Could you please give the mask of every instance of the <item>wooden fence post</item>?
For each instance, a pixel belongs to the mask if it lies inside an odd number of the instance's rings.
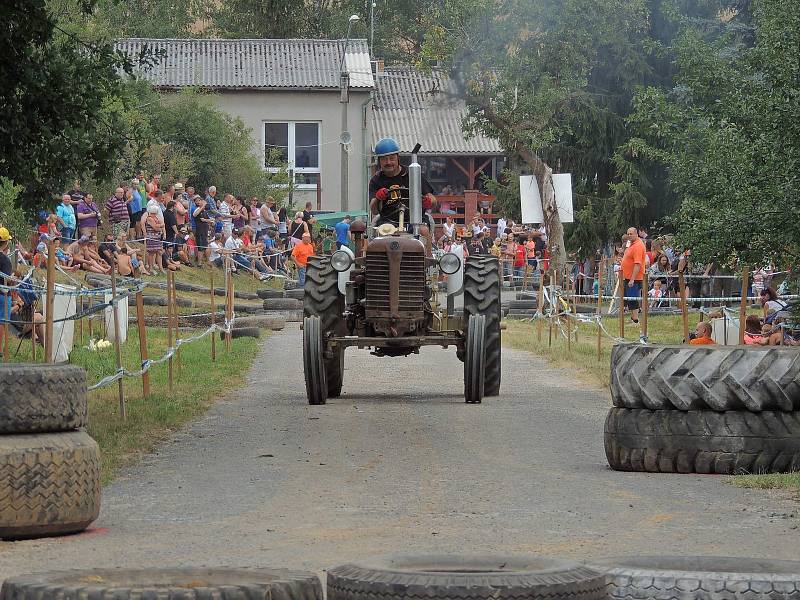
[[[598,268],[598,285],[597,308],[597,355],[598,363],[601,359],[602,351],[602,330],[601,326],[602,312],[603,281],[602,279],[604,266],[602,256]]]
[[[172,348],[173,344],[172,317],[172,296],[170,280],[171,282],[171,272],[168,268],[167,273],[167,307],[168,311],[167,318],[167,326],[168,348]],[[168,389],[171,395],[173,392],[173,372],[174,364],[172,355],[168,360]]]
[[[55,353],[53,348],[54,304],[55,264],[55,254],[52,240],[48,242],[46,296],[45,340],[45,363],[49,363],[53,362]]]
[[[542,318],[544,315],[543,311],[544,293],[544,271],[540,270],[540,280],[539,285],[537,306],[538,310],[537,327],[537,342],[541,344],[542,338]]]
[[[230,327],[232,315],[232,273],[229,257],[226,262],[226,308],[225,312],[226,320],[226,326]],[[225,347],[228,352],[231,346],[231,331],[225,334]]]
[[[644,271],[642,283],[642,305],[643,309],[642,318],[642,334],[646,340],[647,339],[648,333],[648,323],[649,301],[649,284],[647,270]]]
[[[212,265],[210,273],[211,303],[211,324],[213,327],[216,323],[215,291],[214,284],[214,266]],[[211,355],[212,361],[216,361],[216,346],[215,342],[216,338],[216,331],[212,331],[211,340]]]
[[[739,319],[739,344],[744,345],[744,339],[746,319],[747,303],[747,293],[749,285],[749,268],[746,264],[743,268],[742,278],[741,299]]]
[[[549,302],[550,306],[550,317],[548,321],[549,336],[548,341],[548,347],[552,347],[553,319],[556,311],[557,305],[554,298],[555,286],[555,269],[552,267],[550,275],[550,298]]]
[[[137,324],[139,340],[140,357],[142,365],[148,358],[148,354],[146,334],[146,328],[144,312],[143,295],[142,290],[136,293],[136,302]],[[150,389],[149,370],[142,374],[143,397],[146,399],[150,396]]]
[[[681,299],[682,325],[683,327],[684,343],[688,343],[689,339],[688,310],[687,305],[685,279],[682,270],[679,274],[679,291]]]
[[[180,339],[179,326],[179,317],[177,309],[177,291],[175,281],[176,272],[173,271],[171,277],[172,299],[172,309],[173,323],[176,343]],[[180,347],[176,351],[176,358],[178,377],[180,378],[182,371],[182,364]]]
[[[122,367],[122,362],[119,319],[116,298],[116,263],[112,261],[111,283],[112,291],[112,313],[115,336],[115,342],[116,364],[118,372]],[[124,390],[123,377],[118,379],[118,395],[120,411],[123,421],[126,420],[126,407],[124,397]]]
[[[625,280],[622,275],[622,271],[620,270],[617,281],[619,289],[619,305],[618,309],[619,313],[619,337],[624,339],[625,335],[625,320],[624,322],[625,312]]]

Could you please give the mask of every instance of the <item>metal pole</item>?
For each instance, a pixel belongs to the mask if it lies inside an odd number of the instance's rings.
[[[647,270],[644,271],[642,285],[642,305],[643,309],[642,320],[642,334],[646,341],[648,334],[648,319],[649,299],[648,286],[649,284]]]
[[[681,298],[681,306],[684,343],[688,343],[689,339],[688,313],[686,297],[686,288],[685,283],[684,274],[681,270],[679,274],[679,291]]]
[[[53,349],[54,292],[55,276],[55,255],[52,240],[48,242],[47,269],[46,294],[45,348],[45,363],[52,363],[55,353]]]
[[[625,281],[621,269],[618,276],[619,296],[619,337],[624,339],[625,335],[625,323],[624,319],[625,307],[625,303],[624,299],[625,295]]]
[[[122,361],[120,335],[119,319],[116,298],[116,264],[112,261],[111,283],[112,291],[112,311],[115,339],[116,366],[118,371],[122,368]],[[124,390],[123,377],[118,378],[118,393],[120,413],[124,422],[127,416],[124,395]]]
[[[341,172],[341,179],[340,199],[341,211],[349,211],[348,193],[349,183],[348,172],[349,162],[347,148],[347,144],[344,143],[344,135],[347,131],[347,124],[349,97],[349,76],[346,72],[342,72],[340,79],[340,86],[342,86],[341,119],[341,125],[342,139],[340,140],[341,162],[340,166]]]
[[[167,268],[167,310],[168,308],[167,321],[168,348],[172,348],[173,344],[172,317],[172,300],[171,275],[172,271]],[[168,388],[171,395],[173,391],[173,358],[171,355],[168,361]]]
[[[747,293],[749,281],[749,267],[745,265],[743,268],[742,279],[741,299],[739,319],[739,344],[744,345],[744,338],[746,318],[747,302]]]

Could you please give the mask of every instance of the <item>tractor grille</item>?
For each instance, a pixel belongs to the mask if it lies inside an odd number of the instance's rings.
[[[422,312],[423,308],[425,289],[425,258],[423,253],[405,253],[402,258],[400,270],[399,293],[399,312]],[[388,256],[382,252],[368,252],[366,258],[366,309],[368,313],[383,312],[389,313],[390,309],[390,276]]]

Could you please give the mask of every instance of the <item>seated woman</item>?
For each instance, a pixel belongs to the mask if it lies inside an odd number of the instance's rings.
[[[35,311],[31,304],[26,304],[18,292],[11,291],[12,305],[10,316],[10,321],[20,333],[20,338],[32,333],[34,340],[43,346],[44,344],[44,324],[45,320],[42,314]],[[14,275],[17,279],[22,279],[21,273],[15,272]]]
[[[758,316],[754,315],[748,315],[745,324],[744,343],[747,345],[768,345],[768,336],[765,337],[762,333],[763,326]]]

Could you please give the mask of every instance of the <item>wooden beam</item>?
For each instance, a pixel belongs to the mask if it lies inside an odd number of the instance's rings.
[[[461,164],[457,159],[453,157],[449,157],[449,160],[466,176],[469,180],[470,174],[470,173],[468,169],[461,165]]]

